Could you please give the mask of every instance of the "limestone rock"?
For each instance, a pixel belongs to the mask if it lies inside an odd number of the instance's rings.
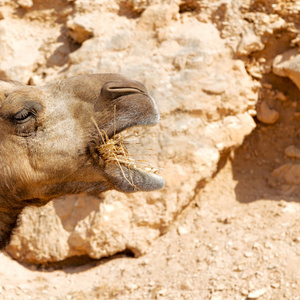
[[[157,1],[149,1],[140,15],[133,18],[126,17],[120,13],[120,1],[107,1],[75,0],[74,15],[70,16],[69,22],[73,22],[79,15],[89,20],[88,32],[93,32],[94,36],[82,42],[81,46],[70,53],[67,66],[53,64],[53,69],[47,68],[45,81],[49,81],[86,73],[117,72],[141,81],[146,85],[150,93],[157,101],[161,116],[160,124],[153,128],[138,129],[143,132],[139,141],[141,149],[152,149],[154,155],[146,156],[150,162],[161,169],[160,173],[166,180],[165,190],[148,193],[127,195],[112,191],[99,196],[79,195],[57,199],[46,207],[37,209],[28,209],[22,216],[22,225],[7,249],[10,254],[21,261],[40,263],[62,260],[73,256],[88,255],[94,258],[101,258],[129,249],[137,256],[146,252],[150,244],[168,228],[184,207],[188,205],[195,195],[199,183],[209,181],[216,170],[222,153],[229,151],[241,145],[245,136],[253,130],[255,124],[249,112],[254,110],[256,105],[258,86],[247,73],[243,61],[232,58],[232,52],[221,37],[219,31],[211,22],[205,23],[201,22],[194,16],[183,14],[179,17],[179,1],[169,1],[161,4]],[[44,78],[41,70],[39,74],[31,74],[32,82],[39,82]],[[57,46],[52,46],[55,40],[44,51],[57,52]]]
[[[284,181],[285,183],[293,185],[296,184],[297,186],[300,182],[300,164],[297,164],[287,163],[275,169],[272,173],[273,176]]]
[[[69,251],[69,245],[65,242],[68,237],[68,233],[63,227],[61,218],[57,215],[53,206],[52,205],[48,205],[40,209],[36,208],[30,208],[25,210],[22,216],[22,225],[18,230],[20,238],[15,240],[11,246],[10,250],[14,255],[15,258],[21,261],[28,261],[36,263],[51,261],[54,257],[56,261],[63,260]],[[31,224],[37,224],[32,228]],[[22,251],[18,251],[16,250],[22,249]],[[53,241],[50,244],[49,241]]]
[[[18,5],[19,5],[24,8],[27,9],[32,7],[33,5],[33,1],[31,0],[17,0]]]
[[[245,32],[242,37],[240,44],[238,45],[237,52],[238,55],[248,55],[253,52],[256,51],[260,51],[264,49],[264,45],[262,42],[260,37],[256,35],[255,34],[252,30],[248,29],[246,29]]]
[[[78,15],[74,18],[69,20],[67,23],[67,27],[69,30],[69,34],[72,39],[77,43],[81,43],[90,38],[94,35],[92,25],[88,17]]]
[[[287,147],[284,152],[286,156],[293,158],[295,158],[300,159],[300,148],[298,148],[298,147],[294,145],[291,145]]]
[[[269,108],[268,104],[264,101],[260,104],[260,105],[257,111],[257,116],[258,120],[266,124],[272,124],[276,123],[279,118],[279,112],[274,109]]]
[[[273,64],[273,71],[276,75],[285,77],[289,77],[297,86],[300,90],[300,54],[297,49],[292,49],[288,51],[275,57]]]
[[[257,299],[264,295],[265,294],[267,290],[264,288],[256,290],[250,292],[248,295],[248,299]]]
[[[99,20],[99,13],[105,12],[109,12],[118,13],[119,9],[119,7],[118,3],[123,2],[119,0],[68,0],[69,1],[74,2],[75,13],[83,14],[88,17],[91,14],[96,14],[98,17]]]
[[[38,49],[41,45],[42,41],[37,40],[31,35],[29,33],[31,30],[30,26],[18,24],[14,28],[9,21],[3,20],[0,24],[0,58],[1,56],[0,65],[0,78],[3,79],[15,80],[20,82],[27,83],[37,63],[41,58],[41,54]],[[23,36],[28,34],[28,38],[26,39],[22,39]]]
[[[146,9],[141,16],[139,22],[139,26],[148,30],[154,30],[165,27],[165,26],[169,25],[170,22],[177,19],[177,15],[179,12],[179,6],[175,4],[168,4],[162,3],[164,4],[158,4],[147,7]]]

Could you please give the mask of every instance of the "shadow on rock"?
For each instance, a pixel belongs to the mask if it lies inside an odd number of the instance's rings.
[[[243,145],[235,151],[232,164],[233,172],[233,178],[238,181],[235,190],[236,195],[238,202],[247,203],[258,200],[264,199],[292,201],[300,202],[300,155],[297,156],[298,150],[300,154],[300,139],[299,116],[300,106],[296,99],[299,99],[300,93],[296,86],[289,79],[277,77],[273,74],[264,79],[269,81],[271,87],[280,87],[280,91],[287,97],[283,99],[276,99],[275,92],[266,85],[267,88],[263,88],[261,92],[261,99],[267,102],[270,107],[279,112],[279,119],[273,124],[265,124],[257,120],[257,127],[249,136],[245,138]]]

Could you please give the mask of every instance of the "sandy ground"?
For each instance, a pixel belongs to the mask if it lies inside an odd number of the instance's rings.
[[[0,253],[0,299],[215,299],[300,299],[300,233],[299,220],[300,206],[298,198],[290,195],[276,197],[270,192],[268,197],[268,187],[258,190],[254,184],[246,185],[242,173],[236,170],[236,159],[247,163],[242,154],[237,153],[233,163],[229,160],[215,178],[202,189],[193,202],[181,215],[171,229],[154,243],[147,255],[139,258],[133,258],[120,255],[114,258],[91,262],[85,265],[58,269],[51,268],[43,270],[34,266],[24,266],[13,260],[4,253]],[[254,171],[246,173],[251,175]],[[261,198],[257,197],[260,192]]]
[[[297,185],[289,186],[273,178],[271,174],[273,170],[286,163],[298,163],[297,159],[287,157],[284,153],[286,147],[293,144],[299,146],[299,120],[296,113],[300,110],[298,102],[299,91],[291,84],[282,79],[276,79],[289,97],[289,101],[273,103],[280,114],[280,121],[271,126],[260,124],[245,140],[243,145],[233,153],[226,153],[220,163],[220,170],[211,182],[197,193],[191,204],[183,211],[168,232],[154,242],[147,255],[137,258],[121,255],[112,258],[89,262],[83,265],[45,268],[34,266],[24,266],[13,260],[4,253],[0,253],[0,299],[144,299],[284,299],[293,300],[300,299],[300,228],[299,224],[300,206],[300,189]]]

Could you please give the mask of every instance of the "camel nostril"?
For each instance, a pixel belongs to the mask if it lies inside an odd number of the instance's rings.
[[[111,87],[107,90],[112,94],[113,98],[114,99],[115,99],[122,96],[130,95],[135,94],[139,94],[146,95],[146,93],[136,88],[130,88],[126,87],[122,88],[118,87]]]
[[[107,82],[102,88],[101,93],[105,98],[109,100],[113,100],[118,98],[122,96],[138,94],[140,94],[148,97],[148,95],[145,90],[144,91],[142,87],[138,87],[133,84],[129,82]]]

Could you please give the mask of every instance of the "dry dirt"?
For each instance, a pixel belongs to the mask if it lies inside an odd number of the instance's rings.
[[[85,265],[64,267],[52,266],[47,268],[21,265],[3,253],[0,254],[0,299],[215,299],[300,299],[300,236],[299,219],[300,207],[297,189],[289,188],[269,180],[270,169],[288,159],[282,154],[287,138],[292,139],[296,129],[297,122],[292,123],[294,127],[284,124],[291,111],[281,112],[282,121],[278,123],[277,128],[260,124],[235,153],[224,155],[223,164],[213,180],[204,187],[180,216],[169,231],[154,242],[148,254],[139,258],[134,258],[129,255],[119,255],[112,258],[89,262]]]

